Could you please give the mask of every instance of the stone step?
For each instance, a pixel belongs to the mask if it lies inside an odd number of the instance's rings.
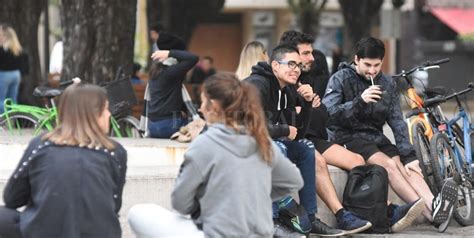
[[[127,149],[128,155],[128,166],[127,179],[123,195],[123,204],[120,213],[120,218],[123,229],[123,237],[133,237],[127,222],[126,221],[127,212],[134,204],[143,203],[155,203],[167,208],[171,208],[170,195],[184,155],[187,145],[173,141],[158,139],[117,139]],[[4,137],[0,136],[0,195],[2,193],[5,183],[16,166],[26,147],[30,138],[24,137]],[[347,178],[347,172],[346,172],[330,165],[329,171],[339,197],[341,198]],[[335,225],[335,218],[318,196],[318,217],[324,221],[331,225]],[[390,190],[389,199],[396,203],[403,204],[399,198]],[[0,199],[0,205],[4,202]]]

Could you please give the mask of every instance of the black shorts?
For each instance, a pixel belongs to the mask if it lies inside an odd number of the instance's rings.
[[[326,141],[328,140],[321,139],[314,137],[311,136],[307,138],[314,143],[314,145],[316,150],[321,154],[322,154],[329,148],[336,143],[330,142]]]
[[[353,140],[347,141],[344,145],[347,149],[353,152],[361,155],[367,161],[374,153],[381,152],[391,158],[395,156],[401,156],[396,146],[391,143],[388,139],[384,139],[381,143],[376,143],[362,139],[355,139]]]

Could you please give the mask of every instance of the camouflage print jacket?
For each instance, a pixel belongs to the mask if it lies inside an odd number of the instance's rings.
[[[401,111],[399,96],[396,83],[392,78],[381,73],[375,77],[374,83],[381,86],[383,91],[382,98],[376,103],[367,103],[362,100],[361,96],[362,92],[370,86],[371,82],[358,75],[353,65],[343,64],[335,74],[331,76],[322,102],[327,108],[329,113],[328,128],[330,140],[340,144],[343,144],[350,140],[361,139],[372,141],[375,143],[383,143],[383,141],[389,141],[383,133],[383,125],[387,122],[394,134],[397,147],[401,156],[401,161],[405,164],[410,162],[416,159],[415,153],[409,139],[408,130]]]

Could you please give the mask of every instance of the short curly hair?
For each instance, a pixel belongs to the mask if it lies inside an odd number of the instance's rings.
[[[282,35],[280,39],[280,44],[291,44],[295,46],[299,44],[313,44],[315,40],[313,36],[312,35],[300,32],[299,31],[289,30],[290,31],[285,31]]]

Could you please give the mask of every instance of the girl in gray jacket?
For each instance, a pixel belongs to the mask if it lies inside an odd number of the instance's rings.
[[[145,204],[133,206],[129,213],[129,221],[134,232],[140,237],[190,236],[197,237],[272,237],[273,233],[271,202],[298,190],[304,185],[299,171],[287,158],[286,160],[277,147],[272,143],[267,130],[262,108],[255,88],[247,82],[241,82],[232,74],[216,74],[205,81],[201,97],[202,103],[200,109],[209,125],[209,129],[189,145],[171,198],[173,208],[183,215],[191,215],[191,219],[180,216],[156,205]]]

